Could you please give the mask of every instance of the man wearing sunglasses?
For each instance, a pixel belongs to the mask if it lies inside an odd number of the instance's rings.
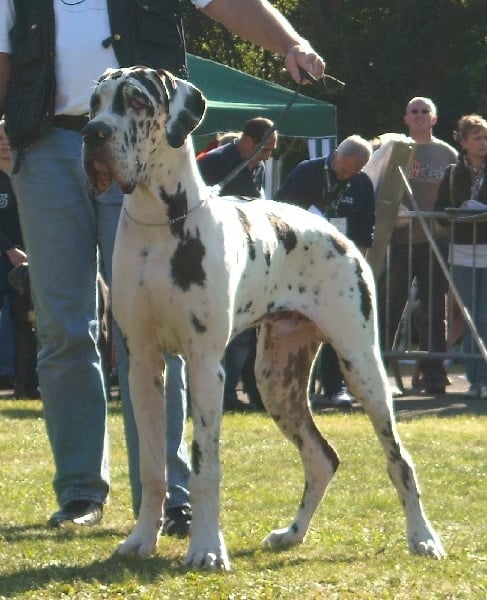
[[[386,286],[379,282],[379,312],[382,349],[390,349],[406,303],[408,299],[412,280],[416,279],[421,318],[421,325],[419,333],[420,349],[439,352],[445,352],[445,296],[447,289],[447,281],[432,252],[419,220],[398,217],[390,242],[390,263],[388,291],[389,301],[386,308]],[[457,152],[453,147],[433,135],[433,128],[437,121],[437,108],[430,98],[414,97],[407,104],[404,117],[404,122],[415,145],[413,160],[407,176],[414,198],[421,211],[432,211],[440,181],[447,166],[457,160]],[[421,375],[421,390],[426,394],[444,394],[447,378],[442,359],[423,358],[418,362]],[[443,256],[447,256],[448,241],[436,233],[436,241]],[[413,209],[409,196],[405,194],[397,214]],[[411,270],[409,270],[409,224],[412,228],[412,245]]]

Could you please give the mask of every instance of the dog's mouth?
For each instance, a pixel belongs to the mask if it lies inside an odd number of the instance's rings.
[[[107,191],[111,185],[113,180],[112,172],[106,164],[98,160],[89,160],[84,163],[86,173],[91,184],[97,193],[97,194],[101,194]]]
[[[137,185],[133,180],[127,181],[120,178],[115,175],[109,164],[106,163],[97,159],[84,159],[84,167],[90,182],[98,195],[101,195],[109,189],[114,179],[118,184],[124,194],[131,194]]]

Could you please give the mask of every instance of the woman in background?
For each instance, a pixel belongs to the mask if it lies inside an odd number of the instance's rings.
[[[461,148],[457,164],[450,165],[446,170],[439,188],[434,209],[440,211],[450,207],[482,212],[487,212],[487,182],[486,178],[487,154],[487,120],[478,114],[469,114],[461,117],[454,135]],[[450,249],[449,261],[452,266],[453,280],[484,344],[487,345],[487,221],[466,222],[457,221],[454,226]],[[465,393],[468,398],[487,400],[487,362],[480,358],[464,358],[467,378],[471,388]],[[463,340],[462,344],[464,353],[471,353],[475,351],[472,334],[468,326],[464,326]]]

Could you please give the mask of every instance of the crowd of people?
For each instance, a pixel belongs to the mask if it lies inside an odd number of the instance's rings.
[[[115,185],[100,197],[88,188],[80,158],[83,128],[87,121],[92,84],[106,68],[138,64],[167,68],[180,77],[187,77],[179,0],[167,1],[167,11],[140,14],[138,35],[129,27],[132,11],[141,10],[137,2],[109,3],[102,0],[65,1],[49,3],[16,3],[9,1],[0,3],[0,100],[11,148],[0,147],[2,179],[0,193],[0,306],[6,314],[5,296],[11,295],[7,276],[18,264],[28,265],[36,315],[37,359],[26,397],[40,394],[54,462],[53,486],[58,506],[47,522],[54,528],[71,522],[83,527],[100,523],[110,488],[107,436],[107,402],[109,395],[96,342],[99,335],[97,276],[100,270],[111,285],[111,257],[123,194]],[[404,121],[416,149],[408,180],[421,210],[456,208],[477,209],[487,203],[487,122],[479,115],[462,116],[456,134],[461,153],[432,135],[438,112],[430,98],[413,97],[406,106]],[[373,184],[362,170],[372,154],[371,143],[357,135],[344,139],[328,157],[302,162],[291,171],[276,194],[277,200],[295,203],[331,221],[365,253],[373,244],[375,210]],[[191,0],[197,8],[238,35],[284,57],[286,68],[297,83],[302,68],[318,79],[324,75],[325,62],[267,0],[249,0],[241,5],[225,0]],[[163,534],[187,536],[192,518],[188,483],[191,466],[183,437],[188,401],[185,363],[183,357],[167,354],[164,380],[167,403],[167,471],[168,487]],[[256,115],[228,142],[200,154],[198,162],[204,180],[211,185],[221,183],[234,168],[251,158],[241,172],[224,186],[220,193],[263,198],[264,162],[278,145],[278,135],[271,122]],[[481,300],[487,292],[487,231],[465,223],[452,241],[439,232],[437,242],[451,262],[458,287],[473,292],[464,296],[465,305],[475,310],[477,330],[487,344],[487,310]],[[436,263],[427,268],[428,244],[415,224],[413,228],[413,276],[417,284],[422,318],[420,337],[422,349],[432,339],[431,351],[443,352],[446,346],[444,333],[446,280]],[[379,280],[379,312],[382,349],[390,349],[413,279],[406,276],[408,240],[400,219],[390,241],[394,296],[386,305]],[[227,372],[224,409],[242,409],[236,390],[242,378],[252,406],[262,406],[252,369],[258,330],[245,331],[229,344],[224,359]],[[115,322],[113,329],[124,418],[134,515],[138,515],[141,499],[137,435],[128,386],[128,356]],[[336,353],[324,344],[315,376],[331,405],[349,408],[353,400],[346,388]],[[447,378],[441,358],[421,360],[421,384],[427,394],[444,392]],[[466,362],[471,397],[487,399],[487,366],[473,357]],[[160,43],[144,33],[144,23],[172,44]],[[16,201],[22,231],[7,214]],[[465,329],[464,344],[471,347],[471,337]],[[406,195],[400,211],[411,208]]]

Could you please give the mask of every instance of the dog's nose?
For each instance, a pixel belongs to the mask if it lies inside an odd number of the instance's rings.
[[[86,144],[100,144],[105,142],[112,136],[113,128],[103,122],[91,121],[85,125],[82,131],[83,139]]]

